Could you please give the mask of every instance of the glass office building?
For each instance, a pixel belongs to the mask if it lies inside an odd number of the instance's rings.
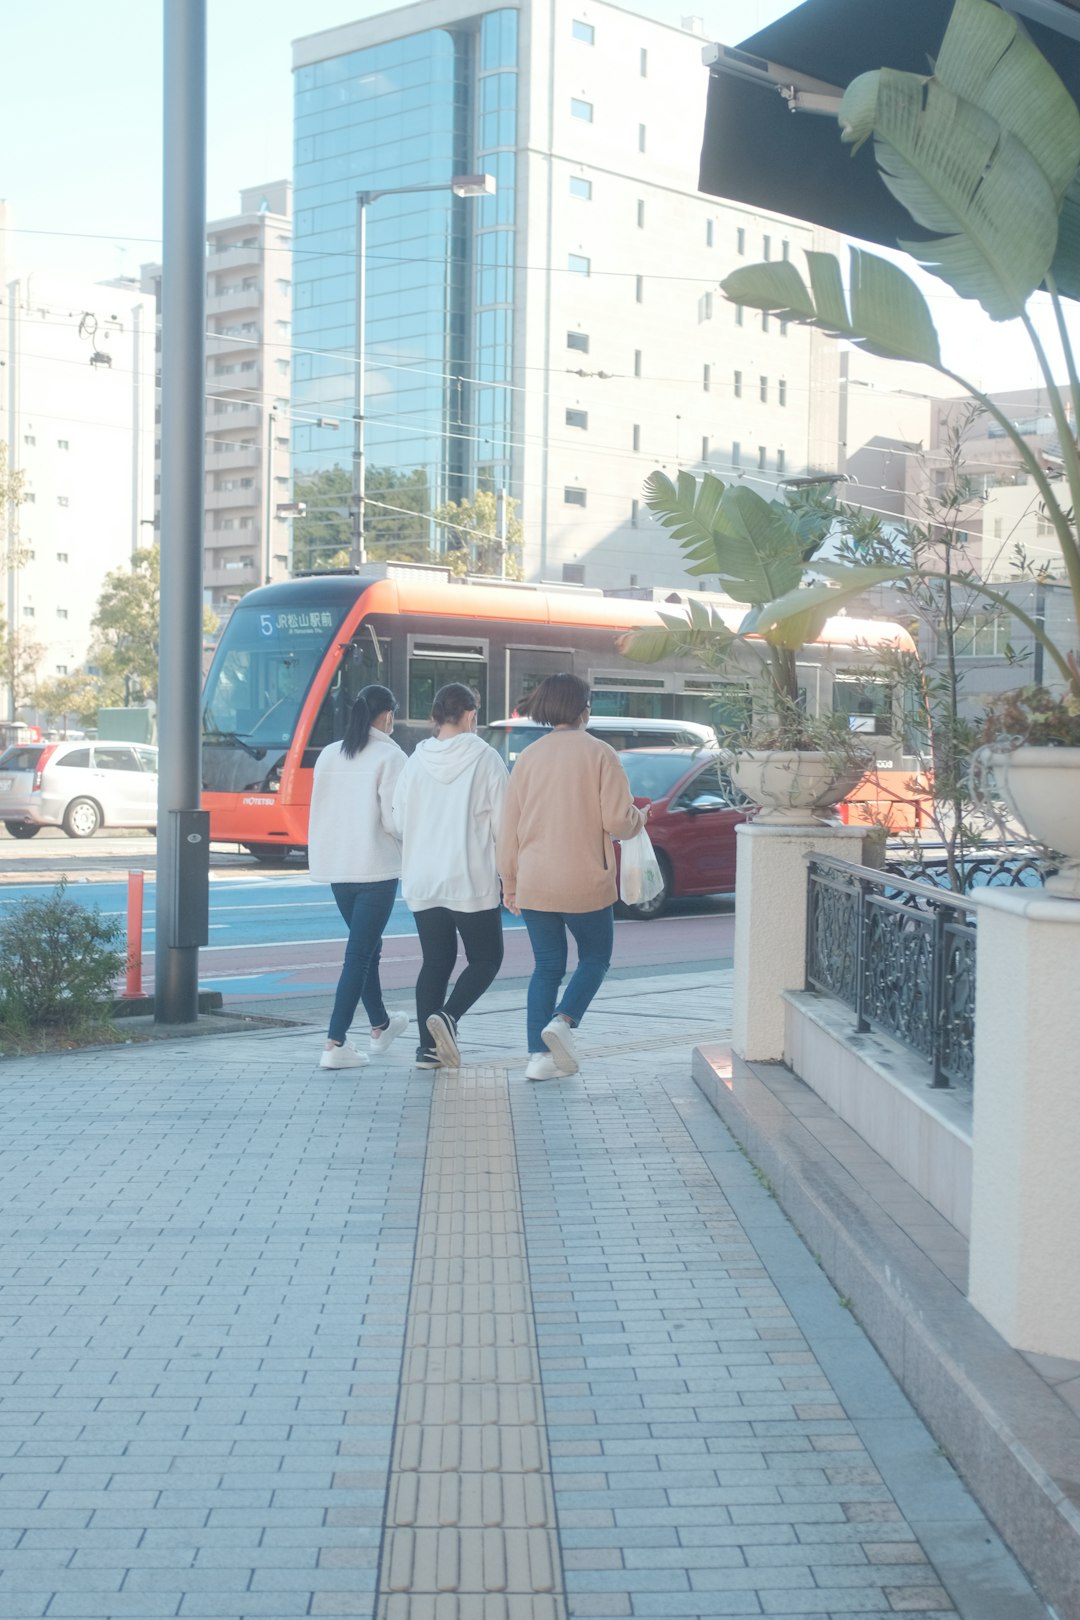
[[[294,474],[298,484],[336,467],[345,489],[353,468],[356,397],[357,193],[444,184],[448,189],[381,196],[367,206],[365,448],[368,528],[395,505],[395,490],[424,488],[429,511],[446,499],[460,500],[478,486],[513,488],[511,387],[516,145],[518,137],[518,36],[516,11],[502,10],[447,28],[434,29],[299,67],[295,74],[295,146],[292,395]],[[482,171],[497,178],[495,197],[458,199],[448,190],[451,176]]]

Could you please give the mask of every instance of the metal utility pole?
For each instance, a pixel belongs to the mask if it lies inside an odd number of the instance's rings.
[[[264,564],[264,584],[270,584],[272,579],[272,531],[274,514],[273,485],[272,473],[276,416],[276,409],[269,405],[265,410],[267,423],[266,442],[266,458],[264,468],[264,542],[263,546]]]
[[[356,233],[356,358],[355,411],[353,539],[351,565],[357,570],[366,563],[365,524],[366,473],[365,462],[366,354],[366,270],[367,208],[372,199],[373,193],[358,193],[356,199],[357,216]]]
[[[507,498],[505,488],[500,488],[497,493],[496,502],[496,530],[499,553],[499,578],[505,580],[507,571],[507,535],[508,531],[507,514]]]
[[[204,462],[205,198],[206,108],[206,0],[164,0],[163,219],[161,502],[161,604],[158,716],[159,734],[158,846],[156,900],[155,1022],[170,1024],[194,1023],[198,1014],[198,946],[205,943],[208,899],[208,818],[199,808],[201,783],[200,734]]]

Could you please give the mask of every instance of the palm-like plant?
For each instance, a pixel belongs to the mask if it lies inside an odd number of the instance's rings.
[[[1080,295],[1080,112],[1055,72],[1009,14],[986,0],[957,0],[933,72],[925,76],[882,69],[853,80],[840,103],[841,137],[856,149],[871,138],[883,180],[931,239],[900,244],[963,297],[976,299],[994,320],[1022,320],[1048,390],[1060,442],[1068,495],[1064,504],[1024,438],[991,399],[943,363],[933,320],[917,285],[894,264],[852,247],[848,291],[835,255],[808,252],[809,284],[788,261],[739,268],[721,284],[729,300],[816,327],[887,357],[929,365],[971,395],[1011,439],[1055,530],[1073,600],[1074,619],[1080,625],[1080,463],[1075,430],[1080,417],[1080,381],[1060,299]],[[966,584],[1011,613],[1044,648],[1073,694],[1080,697],[1080,662],[1074,649],[1063,650],[1005,594],[967,579]],[[1028,308],[1028,300],[1041,285],[1050,295],[1068,381],[1072,422]],[[760,609],[758,629],[773,635],[800,609],[790,592]]]
[[[677,483],[655,471],[645,483],[646,504],[681,544],[690,574],[715,578],[723,592],[748,609],[737,629],[731,628],[717,607],[692,599],[684,612],[661,612],[664,629],[635,629],[619,639],[624,656],[648,664],[675,655],[690,655],[709,665],[722,664],[743,647],[763,661],[771,732],[778,747],[800,749],[817,747],[799,703],[796,666],[797,650],[820,635],[827,619],[845,602],[896,574],[892,567],[838,565],[815,560],[831,528],[831,514],[819,508],[794,509],[777,501],[767,501],[741,484],[727,485],[709,473],[698,482],[690,473],[679,472]],[[809,572],[838,583],[805,583]]]

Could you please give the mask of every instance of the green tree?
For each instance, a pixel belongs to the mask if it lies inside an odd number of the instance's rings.
[[[94,636],[87,662],[99,677],[99,705],[117,706],[128,700],[157,699],[160,601],[160,549],[156,545],[132,553],[130,566],[115,569],[105,576],[92,624]]]
[[[504,547],[498,536],[498,499],[495,491],[480,489],[471,497],[459,502],[447,502],[435,509],[434,522],[441,528],[444,554],[442,559],[454,573],[496,576],[502,573]],[[506,497],[505,578],[516,580],[523,579],[523,526],[517,515],[517,501]]]
[[[369,560],[430,562],[430,489],[425,468],[403,470],[373,466],[368,469],[365,488],[365,550]],[[294,500],[305,504],[306,513],[293,521],[293,571],[348,566],[355,540],[353,514],[355,507],[351,470],[337,465],[294,480]]]
[[[104,695],[101,677],[81,670],[73,675],[59,676],[36,685],[32,697],[33,705],[47,725],[62,728],[71,720],[83,727],[94,726],[100,708],[111,706],[111,695]]]

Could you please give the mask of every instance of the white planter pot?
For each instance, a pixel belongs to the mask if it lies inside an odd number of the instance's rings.
[[[1023,746],[1014,750],[994,750],[989,761],[999,790],[1008,807],[1032,838],[1067,857],[1062,869],[1045,883],[1047,893],[1080,901],[1080,747],[1065,748]]]
[[[739,790],[761,808],[755,820],[760,824],[812,825],[828,819],[833,808],[862,778],[864,771],[857,766],[844,767],[827,754],[807,751],[751,750],[726,756],[726,769]]]

